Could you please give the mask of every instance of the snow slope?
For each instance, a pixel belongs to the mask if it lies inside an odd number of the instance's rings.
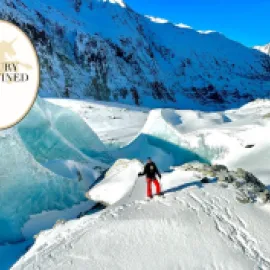
[[[61,208],[44,205],[35,212],[29,210],[24,222],[14,227],[17,233],[23,224],[23,234],[30,237],[41,229],[49,228],[59,218],[69,219],[77,216],[78,211],[85,212],[92,201],[99,202],[110,206],[102,212],[57,226],[53,230],[42,232],[29,252],[15,265],[14,269],[83,269],[89,265],[95,269],[110,268],[113,259],[115,269],[126,269],[129,261],[131,269],[142,269],[146,265],[151,269],[159,264],[164,269],[182,268],[193,269],[202,265],[207,269],[269,269],[269,246],[265,237],[268,233],[269,206],[259,204],[241,204],[235,199],[237,195],[234,187],[230,185],[227,189],[213,180],[210,184],[202,185],[199,181],[203,175],[197,172],[186,172],[176,167],[192,160],[225,164],[231,169],[241,167],[253,173],[268,186],[270,183],[269,176],[270,147],[268,137],[270,126],[269,118],[270,104],[269,100],[258,100],[235,110],[208,113],[199,111],[164,109],[151,110],[113,103],[87,101],[50,99],[54,104],[51,108],[60,104],[68,111],[68,116],[73,114],[68,108],[78,113],[85,121],[82,125],[92,125],[99,138],[96,145],[91,129],[88,146],[100,146],[101,155],[95,155],[95,159],[88,156],[89,163],[84,164],[74,156],[74,160],[49,160],[40,164],[34,159],[36,151],[24,152],[25,147],[13,151],[22,153],[25,158],[17,160],[24,169],[19,175],[16,170],[12,172],[12,178],[22,185],[22,178],[26,180],[24,170],[33,169],[28,164],[34,164],[39,173],[33,173],[25,191],[19,195],[29,197],[28,191],[33,194],[29,185],[42,178],[44,173],[53,176],[52,184],[60,184],[59,190],[71,197],[70,190],[64,190],[60,183],[64,181],[83,187],[67,207],[66,198],[59,195],[63,203],[54,197],[47,201],[61,204]],[[167,196],[163,199],[155,199],[151,202],[145,201],[145,184],[144,177],[137,178],[137,173],[142,170],[142,163],[149,154],[163,171],[161,185]],[[106,156],[117,162],[108,170],[103,179],[85,195],[92,200],[84,209],[76,210],[74,204],[82,202],[87,187],[78,180],[77,168],[86,180],[88,165],[98,177],[95,167],[107,168],[99,161]],[[44,197],[34,196],[35,206],[45,202]],[[16,132],[10,141],[24,141]],[[58,130],[54,120],[49,121],[52,131]],[[77,152],[82,152],[79,144],[71,140]],[[14,211],[14,207],[5,202],[5,209]],[[103,141],[108,145],[107,152],[103,152]],[[41,220],[45,227],[37,229],[37,225]],[[48,213],[41,213],[43,208],[53,210]],[[76,120],[76,125],[80,131],[81,122]],[[72,192],[78,192],[78,187],[72,187]],[[146,258],[153,258],[147,265]],[[194,259],[194,247],[198,256]],[[11,165],[5,165],[6,171]],[[59,117],[56,109],[55,118]],[[35,190],[40,190],[39,184]],[[5,179],[4,184],[10,183]],[[53,189],[51,185],[47,187]]]
[[[269,97],[269,76],[270,60],[269,56],[228,39],[221,34],[213,31],[201,32],[185,27],[178,26],[165,20],[146,17],[137,13],[122,1],[80,0],[47,1],[15,0],[2,0],[0,11],[1,18],[16,23],[32,38],[40,58],[42,79],[39,95],[49,97],[68,97],[79,98],[90,97],[100,100],[118,101],[127,104],[134,104],[151,107],[166,107],[188,109],[220,110],[226,108],[238,107],[253,99]]]
[[[266,54],[270,55],[270,43],[268,44],[267,44],[263,46],[255,46],[254,48]]]
[[[253,269],[270,269],[270,251],[267,236],[269,229],[268,223],[270,211],[269,205],[243,205],[235,200],[235,191],[233,187],[225,189],[216,183],[202,185],[198,180],[200,176],[195,173],[178,170],[171,174],[163,174],[162,183],[166,189],[171,189],[164,198],[156,198],[151,201],[137,200],[127,201],[121,205],[108,208],[92,216],[86,216],[78,220],[59,225],[53,230],[44,232],[40,235],[31,250],[12,267],[13,270],[24,269],[124,269]],[[141,193],[145,191],[141,189]]]

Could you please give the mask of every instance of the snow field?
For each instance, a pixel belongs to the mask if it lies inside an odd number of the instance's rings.
[[[167,229],[176,232],[178,225],[183,234],[172,243],[176,246],[182,241],[186,229],[181,227],[183,220],[171,219],[175,212],[180,213],[194,211],[198,220],[194,221],[192,215],[183,214],[196,231],[200,229],[193,224],[198,223],[206,239],[188,234],[192,247],[200,244],[194,240],[199,238],[201,244],[198,254],[198,261],[194,260],[194,268],[198,266],[199,261],[205,263],[205,269],[269,269],[268,249],[265,238],[268,232],[265,220],[269,217],[269,208],[264,205],[242,205],[236,201],[233,188],[224,189],[217,184],[202,185],[199,181],[203,175],[169,168],[191,161],[210,162],[228,165],[230,169],[241,167],[253,173],[267,185],[269,181],[269,145],[267,136],[270,127],[268,119],[265,115],[270,111],[270,102],[261,100],[251,103],[239,109],[215,113],[204,113],[199,111],[159,110],[138,109],[131,106],[125,108],[119,104],[97,103],[89,101],[53,100],[54,106],[58,104],[77,112],[85,120],[82,131],[72,137],[65,136],[68,128],[59,128],[54,120],[46,120],[52,117],[47,109],[45,120],[39,121],[39,116],[21,124],[25,132],[13,131],[2,134],[2,140],[19,146],[12,155],[19,152],[26,158],[22,161],[19,155],[15,161],[27,172],[20,171],[20,177],[28,180],[29,170],[34,177],[30,179],[40,179],[43,171],[48,175],[52,175],[53,179],[47,189],[42,190],[45,197],[49,195],[47,202],[41,195],[35,197],[35,211],[29,207],[27,214],[15,227],[17,240],[22,237],[19,228],[24,224],[23,233],[30,237],[41,229],[50,228],[57,218],[69,219],[76,217],[78,213],[93,205],[82,203],[86,191],[100,173],[110,166],[103,163],[117,161],[106,174],[103,180],[87,192],[87,197],[110,206],[103,212],[58,226],[51,231],[41,233],[38,239],[42,239],[43,235],[52,234],[54,238],[62,237],[62,226],[73,224],[63,243],[76,237],[78,227],[87,234],[82,224],[88,220],[105,221],[104,227],[113,228],[116,235],[126,235],[123,226],[117,225],[123,221],[111,222],[98,219],[105,213],[111,213],[116,219],[121,216],[116,209],[122,209],[128,213],[131,205],[138,210],[143,209],[143,217],[133,209],[129,216],[139,230],[133,229],[136,236],[150,242],[144,253],[154,261],[147,249],[156,245],[156,240],[151,238],[150,228],[144,232],[148,235],[139,236],[148,221],[152,224],[150,209],[168,206],[172,208],[173,213],[153,210],[157,216],[153,216],[158,228],[151,229],[163,238],[168,234],[164,224],[177,224]],[[145,184],[144,177],[137,178],[137,174],[142,168],[142,164],[149,155],[154,159],[163,172],[161,181],[162,189],[167,193],[164,198],[155,198],[150,202],[145,200]],[[31,144],[31,138],[27,137],[26,130],[31,130],[35,125],[39,127],[39,123],[47,122],[46,126],[41,124],[42,130],[51,130],[45,137],[50,142],[51,132],[60,134],[68,152],[55,152],[59,159],[53,159],[47,143],[43,146],[41,138],[37,146]],[[95,251],[88,251],[89,257],[80,251],[82,247],[71,244],[82,256],[84,261],[93,260],[93,264],[97,269],[108,266],[111,258],[118,258],[124,268],[127,262],[118,254],[104,255],[104,260],[97,261],[98,255],[103,254],[103,248],[110,249],[105,245],[101,246]],[[51,250],[51,246],[57,243],[48,241],[44,248],[56,261],[57,269],[61,269],[63,260],[66,256],[66,245],[57,242],[58,257]],[[39,263],[47,260],[45,254],[37,252],[34,256],[39,258],[35,263],[23,261],[34,253],[38,240],[30,252],[16,267],[39,267]],[[179,262],[175,253],[165,261],[157,261],[162,265],[167,262],[166,268],[174,265],[185,268],[191,260],[191,251],[187,251],[188,257]],[[131,252],[132,269],[141,269],[139,258]],[[71,255],[70,263],[81,269],[82,264],[81,257]],[[96,239],[89,238],[89,242],[84,245],[86,251],[102,235],[97,228]],[[15,169],[12,175],[13,182],[24,184]],[[206,240],[212,237],[218,246],[215,252]],[[92,132],[83,132],[92,121],[97,136]],[[89,134],[89,140],[78,141],[79,133]],[[165,247],[159,246],[155,254],[158,258],[162,258],[161,254]],[[55,201],[53,196],[64,199],[56,205],[50,203]],[[127,244],[123,240],[117,246],[121,251]],[[63,182],[76,186],[67,187],[68,191],[61,186]],[[127,237],[137,249],[139,244],[132,238]],[[38,220],[43,220],[44,228],[37,228]],[[10,190],[10,181],[0,182]],[[182,201],[184,209],[178,209],[178,200]],[[128,221],[127,230],[132,231],[132,222]],[[54,187],[51,183],[57,183],[59,190],[54,192]],[[208,224],[210,229],[217,236],[212,236],[207,230]],[[146,221],[144,225],[139,225],[137,219]],[[6,204],[6,209],[14,209],[13,205]],[[149,267],[156,267],[156,262],[150,262]],[[44,267],[51,267],[49,258]],[[81,121],[75,120],[75,125],[80,127]],[[245,148],[249,144],[254,144],[253,148]],[[30,164],[38,168],[31,171]],[[69,116],[71,111],[60,113]],[[39,185],[34,191],[40,194]],[[224,253],[231,259],[226,262]],[[192,190],[192,195],[183,195]],[[168,240],[172,241],[173,236],[168,236]],[[146,256],[141,261],[146,264]],[[55,118],[59,117],[56,109]],[[185,247],[180,245],[179,251]],[[123,134],[118,139],[117,134]],[[23,208],[19,213],[25,213]],[[69,197],[68,204],[65,196]],[[77,194],[70,194],[75,190]],[[238,213],[233,212],[241,208]],[[89,146],[89,151],[84,149]],[[22,196],[21,201],[26,201]]]
[[[167,193],[164,198],[155,197],[152,201],[143,200],[127,201],[119,206],[112,206],[93,216],[88,216],[76,221],[57,226],[56,229],[42,233],[38,238],[34,246],[12,269],[34,269],[38,267],[42,269],[84,269],[88,266],[94,269],[221,269],[270,269],[269,248],[265,235],[268,230],[269,209],[263,210],[265,206],[243,205],[238,203],[233,197],[235,192],[233,188],[224,189],[216,183],[200,186],[194,185],[189,185],[171,193]],[[175,175],[164,179],[168,188],[174,188],[177,182],[179,186],[197,181],[196,176],[189,171],[189,177],[181,180],[182,172],[178,170],[173,173]]]

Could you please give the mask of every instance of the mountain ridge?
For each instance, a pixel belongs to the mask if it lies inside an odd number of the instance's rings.
[[[71,0],[58,3],[50,0],[45,3],[41,1],[18,0],[14,1],[4,0],[5,4],[0,9],[1,17],[18,25],[30,36],[36,47],[40,58],[42,79],[39,95],[47,97],[93,98],[100,100],[117,101],[128,104],[134,104],[151,107],[168,107],[209,110],[213,109],[217,110],[234,107],[238,107],[254,99],[268,97],[270,92],[270,57],[257,51],[246,47],[216,32],[200,33],[192,29],[178,27],[170,23],[158,24],[134,11],[122,1],[92,1]]]
[[[267,44],[262,46],[255,46],[254,48],[266,54],[270,55],[270,43]]]

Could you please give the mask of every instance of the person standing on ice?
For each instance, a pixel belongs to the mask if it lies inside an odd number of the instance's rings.
[[[161,188],[159,183],[156,177],[157,174],[161,180],[161,175],[156,165],[152,160],[153,159],[149,158],[147,160],[146,166],[145,164],[143,172],[139,173],[138,176],[141,176],[146,175],[147,187],[147,196],[148,198],[152,198],[153,197],[152,192],[152,183],[155,185],[156,189],[156,193],[157,195],[161,195]]]

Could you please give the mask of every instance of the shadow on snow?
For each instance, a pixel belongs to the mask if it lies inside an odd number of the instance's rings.
[[[200,188],[200,189],[204,187],[204,184],[200,181],[194,181],[192,182],[183,184],[173,188],[168,189],[162,192],[164,193],[164,194],[177,192],[190,187],[196,187]],[[208,181],[210,182],[205,184],[207,184],[216,183],[217,181],[216,177],[215,179],[211,180]]]

